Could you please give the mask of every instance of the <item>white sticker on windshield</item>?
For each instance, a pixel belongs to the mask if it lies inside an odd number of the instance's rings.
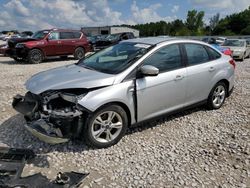
[[[134,47],[143,48],[149,48],[151,46],[147,44],[137,44],[133,46],[136,46]]]

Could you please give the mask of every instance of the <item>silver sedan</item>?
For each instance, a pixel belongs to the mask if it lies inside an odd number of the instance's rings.
[[[28,91],[25,96],[18,95],[14,97],[13,106],[16,110],[23,114],[27,122],[26,127],[30,132],[42,140],[53,144],[60,143],[76,138],[84,139],[87,144],[97,148],[108,147],[117,143],[124,135],[128,127],[150,119],[171,113],[197,105],[206,104],[209,109],[217,109],[221,107],[227,97],[231,93],[234,86],[234,77],[235,61],[230,57],[224,55],[209,45],[198,41],[161,37],[152,37],[150,38],[141,38],[124,41],[93,54],[73,65],[69,65],[39,73],[31,77],[25,84]]]

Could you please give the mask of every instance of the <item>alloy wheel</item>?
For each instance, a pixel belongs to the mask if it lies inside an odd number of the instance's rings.
[[[218,85],[215,89],[212,97],[213,105],[216,107],[220,107],[224,101],[225,100],[226,92],[225,87],[221,85]]]
[[[111,111],[106,111],[97,116],[93,122],[91,128],[91,133],[94,139],[99,142],[104,143],[110,142],[117,138],[119,135],[123,127],[123,122],[122,118],[117,112]]]

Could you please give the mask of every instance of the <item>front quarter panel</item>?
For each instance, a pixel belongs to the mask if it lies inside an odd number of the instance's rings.
[[[80,100],[78,102],[80,105],[89,110],[92,112],[96,111],[98,109],[104,105],[110,103],[116,103],[114,102],[122,103],[127,106],[130,112],[131,120],[131,124],[135,123],[135,119],[134,100],[133,95],[134,89],[134,85],[133,80],[125,82],[124,82],[106,87],[89,92],[89,93]]]

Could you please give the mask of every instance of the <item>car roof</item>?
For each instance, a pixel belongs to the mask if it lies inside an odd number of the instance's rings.
[[[81,30],[68,29],[64,29],[54,28],[53,29],[49,29],[39,30],[40,31],[46,31],[50,32],[53,31],[66,32],[81,32]]]
[[[247,40],[245,39],[239,39],[235,38],[237,39],[226,39],[230,41],[231,40],[232,40],[245,41]]]
[[[141,43],[153,45],[155,45],[159,43],[173,40],[179,40],[179,39],[172,37],[146,37],[144,38],[137,38],[121,41],[123,42],[121,43],[126,42]]]

